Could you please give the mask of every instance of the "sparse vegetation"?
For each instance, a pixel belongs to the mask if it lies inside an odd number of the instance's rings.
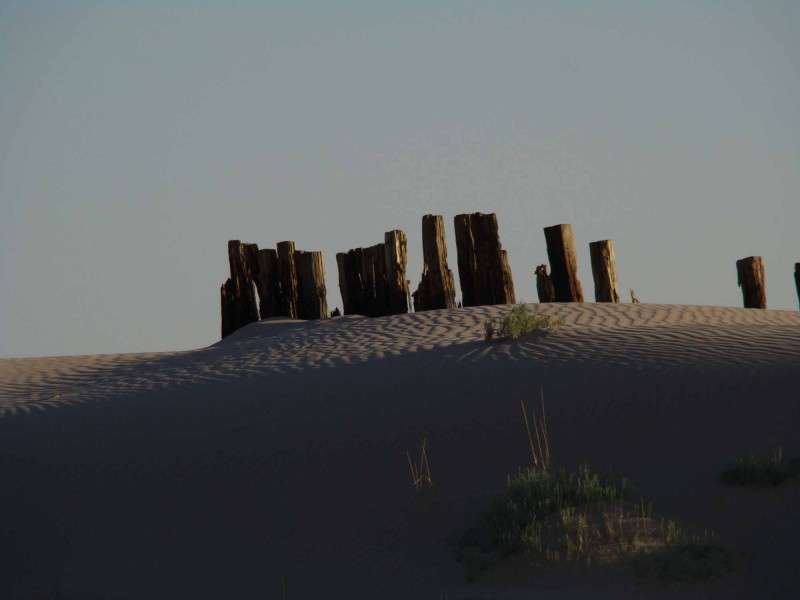
[[[671,578],[697,581],[726,572],[732,561],[729,553],[720,547],[712,544],[708,533],[704,538],[690,537],[674,522],[655,515],[652,503],[641,497],[634,499],[630,482],[623,477],[617,481],[601,477],[584,464],[574,473],[552,468],[543,399],[541,415],[532,414],[532,428],[524,404],[522,408],[534,465],[509,478],[507,486],[484,515],[479,525],[468,530],[458,541],[458,556],[466,561],[468,579],[473,580],[484,570],[506,557],[523,553],[544,564],[614,564],[632,561],[636,576],[672,577],[678,570],[682,574]]]
[[[420,457],[418,462],[413,460],[407,451],[407,456],[412,478],[412,483],[418,495],[422,491],[426,484],[431,487],[433,486],[432,478],[428,459],[426,446],[427,440],[423,439],[420,448]]]
[[[652,552],[631,557],[629,565],[634,577],[645,580],[656,580],[672,582],[699,583],[715,579],[736,569],[737,563],[735,555],[713,541],[713,535],[705,534],[701,537],[697,536],[653,550]]]
[[[783,483],[789,478],[800,474],[800,460],[796,459],[787,461],[784,457],[782,448],[778,448],[770,457],[758,457],[755,453],[750,452],[738,458],[735,464],[723,472],[721,477],[723,482],[731,486],[750,487],[762,487],[779,485]]]
[[[548,316],[529,313],[524,303],[515,306],[507,317],[487,319],[484,324],[486,341],[499,340],[518,340],[522,335],[534,331],[554,332],[566,322],[562,319],[554,319]]]

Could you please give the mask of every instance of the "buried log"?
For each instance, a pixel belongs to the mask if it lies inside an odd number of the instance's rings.
[[[538,297],[540,303],[550,303],[555,301],[554,291],[552,281],[550,276],[547,272],[547,267],[544,263],[536,267],[535,271]]]
[[[455,308],[455,288],[453,272],[448,268],[444,223],[443,217],[439,215],[426,215],[422,217],[423,270],[419,286],[413,294],[413,305],[415,312],[449,308]]]
[[[736,261],[738,285],[742,288],[743,302],[745,308],[755,308],[766,309],[767,307],[763,258],[759,256],[753,256],[745,258]]]
[[[544,228],[548,255],[551,268],[551,274],[556,302],[584,302],[581,284],[577,276],[577,259],[572,228],[571,224],[560,224]]]
[[[496,214],[473,213],[457,215],[454,220],[459,275],[463,307],[498,304],[515,304],[515,298],[513,281],[506,252],[502,248],[499,236]]]
[[[589,243],[590,249],[591,261],[595,290],[595,302],[610,302],[619,303],[619,296],[617,286],[617,275],[616,270],[614,248],[612,240],[603,240]]]

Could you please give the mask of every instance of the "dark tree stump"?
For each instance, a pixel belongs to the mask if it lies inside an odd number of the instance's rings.
[[[572,228],[571,224],[561,224],[544,228],[549,260],[552,271],[551,276],[553,284],[556,302],[583,302],[583,294],[580,282],[577,276],[577,259]]]
[[[280,281],[279,276],[277,251],[273,249],[261,249],[258,253],[257,261],[258,265],[258,273],[255,282],[259,298],[260,318],[263,319],[280,315]]]
[[[279,315],[294,319],[298,318],[296,305],[298,293],[297,288],[297,276],[294,258],[295,248],[295,243],[292,241],[282,241],[277,244],[277,255],[280,290]]]
[[[617,285],[617,275],[616,270],[614,248],[612,240],[603,240],[590,243],[590,251],[592,268],[595,290],[595,302],[608,302],[619,303],[619,297]]]
[[[447,263],[447,252],[443,217],[439,215],[425,215],[422,219],[423,258],[424,262],[422,275],[420,283],[413,295],[413,305],[415,311],[423,311],[450,308],[456,307],[454,276]]]
[[[322,252],[295,251],[294,257],[297,279],[298,296],[296,302],[296,306],[298,318],[307,320],[318,319],[325,319],[329,317],[326,295],[325,274]]]
[[[547,266],[543,264],[536,267],[535,271],[538,297],[540,303],[551,303],[555,301],[554,291],[552,281],[550,276],[547,272]]]
[[[751,256],[737,261],[736,265],[737,267],[738,283],[742,290],[744,307],[766,309],[767,307],[763,258],[759,256]]]
[[[502,249],[499,237],[497,219],[495,214],[474,213],[458,215],[454,218],[459,275],[463,307],[472,306],[498,304],[515,304],[514,286],[507,255]]]

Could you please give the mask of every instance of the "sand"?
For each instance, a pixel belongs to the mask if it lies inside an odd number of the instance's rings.
[[[718,480],[723,469],[744,452],[800,454],[800,312],[671,305],[585,304],[530,306],[567,321],[556,335],[527,335],[516,343],[484,343],[483,320],[508,313],[509,306],[478,307],[377,318],[347,317],[315,322],[272,319],[252,324],[209,348],[184,352],[0,360],[0,597],[9,599],[310,598],[794,598],[800,590],[800,481],[765,490],[730,489]],[[738,558],[737,572],[707,584],[636,582],[619,568],[544,569],[519,559],[467,582],[465,564],[455,559],[455,539],[477,521],[512,473],[532,462],[519,401],[536,404],[544,393],[554,462],[571,470],[585,460],[598,472],[631,478],[636,492],[652,500],[657,510],[694,532],[708,530]],[[422,503],[412,485],[406,452],[415,453],[426,438],[435,492]]]

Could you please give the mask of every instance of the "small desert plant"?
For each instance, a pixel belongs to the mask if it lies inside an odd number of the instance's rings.
[[[671,569],[677,563],[698,556],[701,563],[713,554],[715,560],[726,552],[717,546],[697,552],[698,538],[688,538],[676,524],[654,515],[653,505],[640,496],[637,502],[632,499],[630,482],[624,477],[616,481],[601,477],[584,464],[574,474],[552,467],[543,397],[541,415],[532,414],[532,428],[523,402],[522,410],[534,466],[508,478],[508,485],[483,516],[481,525],[471,528],[458,542],[460,556],[468,558],[468,577],[471,581],[481,572],[502,558],[519,553],[529,554],[546,563],[610,564],[625,561],[632,557],[652,554],[665,548],[679,548],[676,554],[661,553],[664,563],[643,563],[639,565],[641,571]],[[694,565],[699,573],[711,568],[702,565]]]
[[[528,418],[524,402],[520,400],[530,448],[532,456],[534,467],[546,472],[550,467],[551,461],[548,434],[544,405],[543,390],[541,393],[541,414],[538,418],[534,412],[532,415],[532,422],[537,443],[535,447]]]
[[[765,458],[756,456],[752,451],[738,458],[735,464],[723,472],[721,478],[723,482],[731,486],[754,487],[778,485],[786,481],[790,477],[800,474],[800,461],[796,460],[788,461],[784,459],[782,448],[778,448],[771,457]]]
[[[567,474],[564,470],[546,471],[531,469],[522,470],[516,476],[509,478],[508,487],[485,516],[489,532],[502,554],[511,555],[519,552],[544,551],[551,528],[566,526],[567,529],[583,520],[585,525],[585,515],[582,510],[588,506],[613,505],[616,501],[626,499],[629,494],[626,480],[618,484],[601,478],[590,470],[588,465],[583,465],[577,473]],[[558,518],[552,520],[551,514]]]
[[[418,495],[422,490],[426,483],[431,487],[433,486],[426,446],[426,439],[423,439],[420,448],[420,457],[419,462],[413,461],[408,451],[407,455],[412,477],[412,483]]]
[[[485,340],[490,341],[494,339],[502,340],[506,339],[517,340],[524,334],[538,330],[552,332],[564,324],[564,319],[554,319],[548,316],[535,314],[530,314],[523,303],[514,307],[506,317],[487,319],[484,324]]]

